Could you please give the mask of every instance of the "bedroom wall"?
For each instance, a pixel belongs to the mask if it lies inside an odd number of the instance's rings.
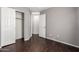
[[[76,42],[74,43],[79,44],[79,8],[76,8],[77,10],[76,9],[77,13],[76,11],[77,15],[77,27],[76,34],[77,32],[76,37]]]
[[[72,45],[79,47],[79,34],[78,36],[79,29],[78,31],[79,27],[79,16],[78,18],[79,14],[79,8],[73,7],[52,7],[54,8],[50,8],[46,10],[42,11],[41,10],[41,14],[46,14],[47,18],[46,16],[46,35],[48,39],[49,37],[49,39],[57,41],[66,43]]]

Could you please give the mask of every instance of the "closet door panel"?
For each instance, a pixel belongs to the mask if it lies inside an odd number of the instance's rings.
[[[10,30],[10,44],[15,43],[16,38],[15,37],[15,29],[16,31],[15,27],[15,23],[16,25],[15,21],[16,17],[15,16],[15,10],[14,9],[10,9],[10,28],[9,26]]]
[[[7,45],[8,42],[9,44],[9,42],[8,38],[9,34],[8,21],[7,21],[9,17],[9,10],[6,8],[1,8],[1,46]],[[7,34],[7,32],[8,32],[8,33]],[[7,38],[7,39],[6,40],[6,38]]]
[[[1,46],[9,45],[10,44],[15,43],[15,10],[10,8],[1,8]]]

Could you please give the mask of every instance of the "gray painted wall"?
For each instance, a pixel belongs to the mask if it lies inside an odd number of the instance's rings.
[[[0,8],[0,49],[1,47],[1,6]]]
[[[77,27],[76,34],[77,32],[76,37],[76,42],[75,43],[79,45],[79,8],[77,8]]]
[[[79,32],[79,16],[78,18],[79,14],[79,8],[73,7],[54,7],[43,11],[41,11],[41,14],[46,14],[47,18],[46,16],[46,25],[47,23],[46,28],[46,35],[48,38],[52,38],[51,39],[60,41],[70,44],[77,46],[79,46],[79,34],[78,36]]]
[[[19,11],[24,12],[24,36],[25,40],[28,40],[31,36],[31,14],[29,8],[23,7],[11,7],[17,10],[15,11]]]

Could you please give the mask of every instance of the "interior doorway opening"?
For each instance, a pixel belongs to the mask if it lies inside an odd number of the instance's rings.
[[[19,39],[23,39],[24,41],[24,13],[22,12],[16,11],[16,40]]]
[[[40,12],[32,12],[31,15],[31,33],[33,37],[34,34],[39,36],[40,37],[46,38],[46,14],[40,14]]]

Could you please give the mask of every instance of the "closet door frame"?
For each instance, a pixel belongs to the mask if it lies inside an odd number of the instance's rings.
[[[21,19],[22,21],[22,38],[20,39],[24,40],[24,18],[24,12],[18,11],[15,12],[22,13],[22,17],[23,19]],[[16,38],[16,40],[17,40],[17,39]]]

